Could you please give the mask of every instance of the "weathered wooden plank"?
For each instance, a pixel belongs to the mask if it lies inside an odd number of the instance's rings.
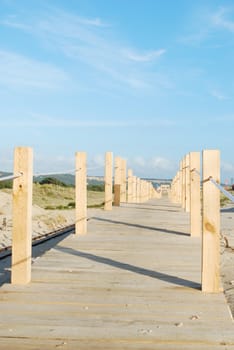
[[[32,270],[32,284],[25,286],[13,286],[6,283],[0,290],[0,349],[37,349],[43,346],[47,349],[62,347],[69,349],[146,349],[175,350],[179,349],[216,350],[230,349],[234,346],[233,324],[223,294],[205,294],[201,292],[200,277],[201,248],[199,240],[191,240],[189,233],[189,214],[179,210],[178,206],[170,204],[165,198],[142,204],[125,204],[121,207],[114,208],[111,212],[99,211],[88,223],[89,235],[77,236],[71,235],[34,262]]]

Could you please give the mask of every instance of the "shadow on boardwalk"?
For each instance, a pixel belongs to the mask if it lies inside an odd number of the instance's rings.
[[[39,244],[32,247],[32,261],[38,257],[43,255],[48,251],[55,246],[62,240],[66,238],[69,234],[65,234],[52,239],[42,242]],[[11,266],[11,256],[9,256],[1,260],[0,267],[0,287],[5,283],[10,283],[11,279],[11,271],[10,273]]]
[[[180,210],[168,209],[164,210],[166,209],[161,209],[157,207],[153,208],[147,207],[139,207],[129,206],[130,208],[140,210],[155,211],[170,212],[178,212],[176,213],[180,212]]]
[[[163,232],[165,233],[178,235],[183,236],[188,236],[189,238],[189,235],[190,234],[177,231],[160,228],[159,228],[148,226],[137,224],[128,223],[126,222],[113,220],[96,217],[92,217],[92,219],[99,221],[102,221],[111,223],[124,225],[132,227],[134,227],[142,229],[155,231],[159,232]]]
[[[198,283],[181,278],[167,274],[139,267],[126,263],[124,263],[108,258],[103,257],[96,255],[75,250],[71,248],[57,246],[55,249],[64,253],[70,254],[93,261],[103,264],[115,267],[121,269],[133,272],[134,273],[142,275],[161,280],[166,282],[185,287],[196,289],[201,289],[201,285]]]

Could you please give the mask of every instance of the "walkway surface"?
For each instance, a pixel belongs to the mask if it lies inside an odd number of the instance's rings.
[[[209,350],[234,349],[234,325],[223,294],[203,294],[200,290],[200,240],[189,237],[189,216],[177,206],[162,198],[142,204],[123,205],[108,212],[98,211],[88,224],[88,234],[80,237],[73,235],[67,237],[39,258],[34,261],[32,268],[32,283],[26,286],[13,286],[8,283],[3,284],[0,289],[0,349],[24,350],[33,349],[75,349],[79,350],[106,349],[158,349],[183,350],[198,349]]]

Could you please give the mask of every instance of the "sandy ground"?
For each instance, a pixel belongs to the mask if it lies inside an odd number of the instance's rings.
[[[69,225],[74,224],[75,216],[75,210],[46,210],[38,206],[33,205],[33,237],[39,236],[52,231]],[[12,196],[9,194],[4,192],[0,192],[0,249],[11,245],[12,219]]]
[[[234,204],[225,207],[221,209],[221,275],[225,294],[232,313],[234,319]]]
[[[224,291],[233,316],[234,318],[234,204],[232,205],[228,205],[221,210],[221,235],[220,239],[221,245],[221,275]],[[75,210],[46,210],[34,205],[33,208],[33,237],[39,236],[57,229],[73,224],[75,219]],[[11,245],[12,217],[12,198],[10,194],[0,191],[0,249]]]

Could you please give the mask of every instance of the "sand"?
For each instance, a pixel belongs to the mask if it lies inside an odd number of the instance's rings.
[[[33,225],[32,229],[33,233],[32,236],[37,237],[54,230],[62,228],[75,223],[75,209],[59,210],[46,210],[36,205],[33,205]],[[11,245],[12,221],[12,197],[10,194],[0,191],[0,249],[7,247]]]
[[[234,319],[234,204],[225,207],[221,209],[221,277],[223,285],[225,295],[231,310]]]

